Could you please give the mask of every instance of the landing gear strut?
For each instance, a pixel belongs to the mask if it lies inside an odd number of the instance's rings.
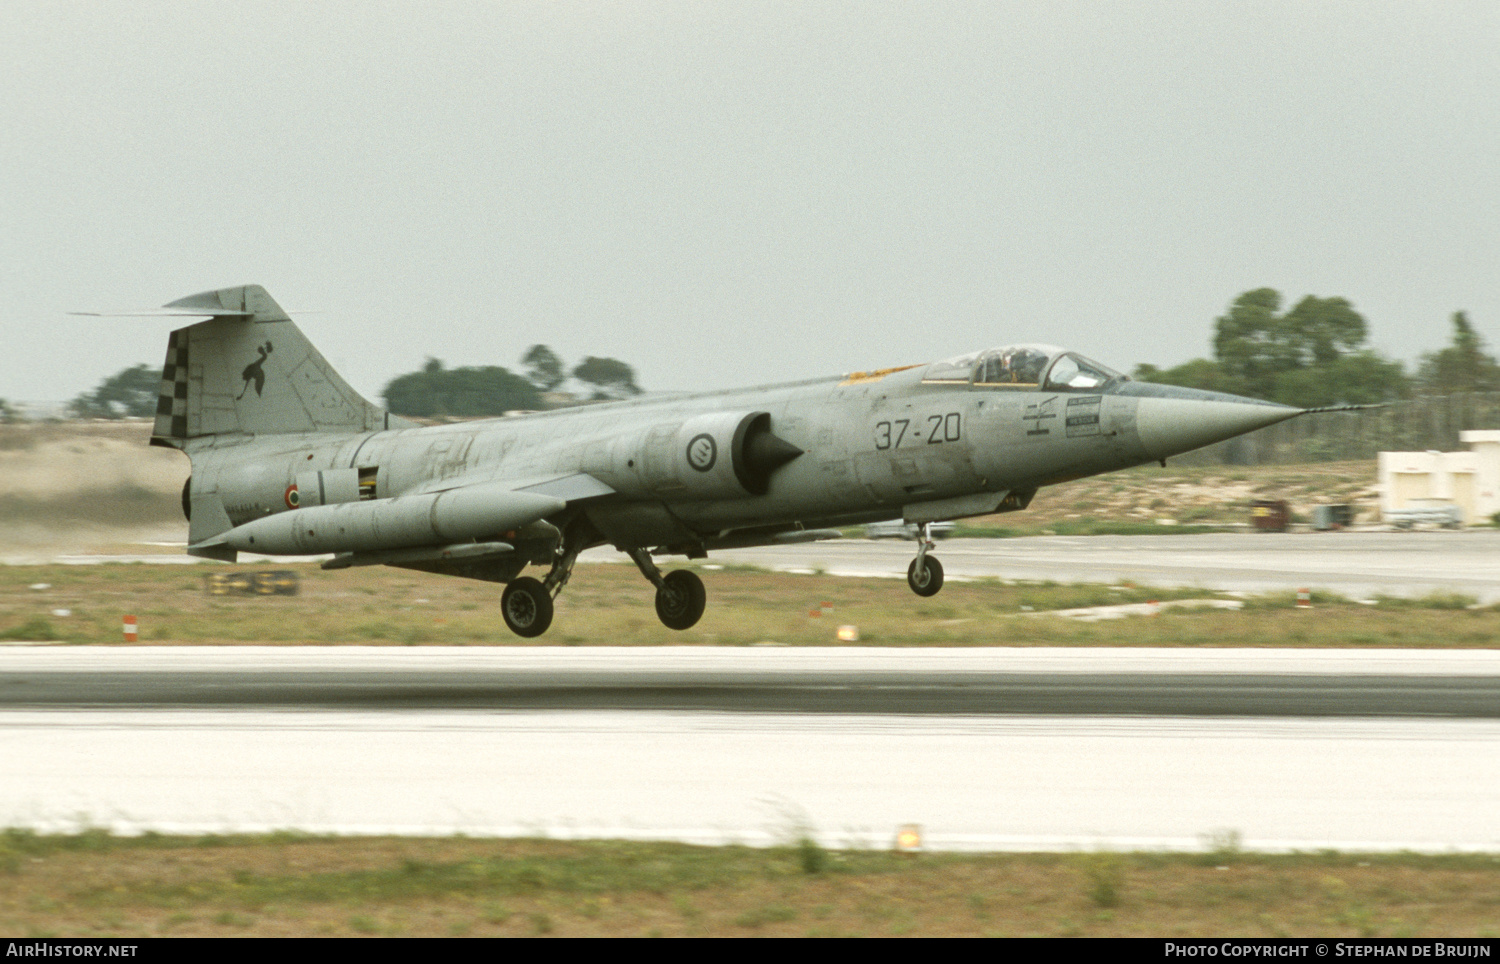
[[[554,598],[568,582],[575,562],[588,537],[586,529],[576,523],[567,527],[567,533],[556,550],[556,556],[548,573],[542,581],[529,577],[517,577],[509,582],[501,597],[501,610],[505,623],[511,631],[524,638],[533,638],[541,635],[550,627],[554,614]]]
[[[566,533],[557,551],[557,555],[543,583],[546,590],[554,597],[559,594],[569,580],[578,555],[584,547],[587,540],[587,527],[576,523],[567,527]]]
[[[645,577],[656,587],[655,607],[659,618],[664,625],[675,630],[685,630],[696,624],[703,614],[706,604],[706,591],[700,578],[691,570],[675,570],[663,576],[644,547],[626,550]]]
[[[919,545],[917,555],[910,565],[907,574],[908,583],[913,592],[922,597],[934,596],[942,587],[944,579],[943,568],[938,560],[926,554],[936,546],[930,536],[928,524],[924,523],[920,526]]]

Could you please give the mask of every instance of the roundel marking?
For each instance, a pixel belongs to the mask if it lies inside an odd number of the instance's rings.
[[[296,509],[300,504],[300,498],[297,486],[294,482],[286,488],[284,495],[284,499],[285,503],[289,509]]]
[[[686,451],[687,459],[691,467],[700,472],[707,472],[711,470],[716,462],[717,452],[716,442],[710,434],[704,433],[696,436],[688,443]]]

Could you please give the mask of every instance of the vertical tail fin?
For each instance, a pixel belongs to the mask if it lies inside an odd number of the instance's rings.
[[[202,293],[170,303],[166,308],[181,314],[203,314],[209,319],[171,332],[164,366],[152,444],[181,448],[190,439],[221,434],[277,434],[311,432],[363,432],[411,425],[365,400],[343,380],[262,287],[253,285]]]

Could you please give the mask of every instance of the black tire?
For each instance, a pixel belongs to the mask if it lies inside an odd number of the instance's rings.
[[[915,558],[909,566],[907,578],[911,590],[919,596],[928,597],[935,595],[943,587],[944,575],[941,563],[935,557],[927,556],[922,560],[923,566],[919,573],[918,562]]]
[[[655,602],[658,617],[666,627],[676,630],[685,630],[696,624],[702,616],[706,606],[706,591],[700,578],[691,570],[677,570],[664,575],[665,589],[657,591]]]
[[[538,580],[530,577],[520,577],[510,581],[503,593],[501,601],[502,615],[507,626],[512,632],[524,638],[532,638],[543,634],[549,627],[553,619],[554,609],[552,597]]]

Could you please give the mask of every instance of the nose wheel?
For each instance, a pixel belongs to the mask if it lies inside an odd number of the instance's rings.
[[[920,596],[927,597],[935,595],[942,587],[944,579],[944,572],[940,562],[935,558],[928,558],[913,560],[909,567],[907,576],[909,585],[913,592]]]
[[[656,591],[655,606],[659,618],[664,625],[675,630],[685,630],[696,624],[702,616],[706,606],[706,589],[697,574],[689,570],[674,570],[663,577],[664,586]]]
[[[908,583],[913,592],[919,596],[928,597],[935,595],[943,587],[944,573],[941,563],[935,558],[927,554],[935,546],[930,537],[928,525],[924,523],[921,527],[919,544],[917,556],[909,566],[907,575]]]

